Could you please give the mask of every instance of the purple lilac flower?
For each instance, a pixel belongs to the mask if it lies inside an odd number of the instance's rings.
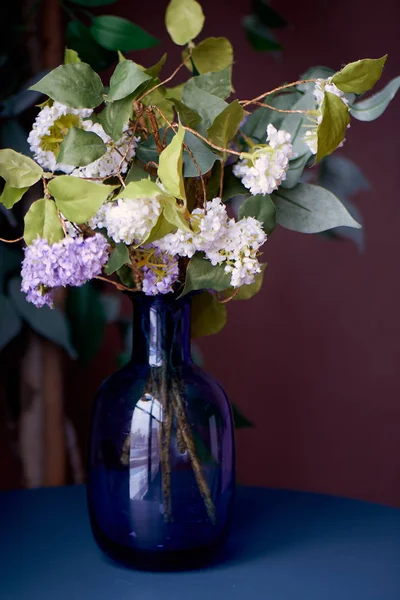
[[[154,254],[154,262],[158,264],[164,264],[162,268],[158,266],[153,269],[152,267],[147,265],[142,268],[143,278],[142,286],[143,292],[147,295],[165,294],[173,291],[172,285],[177,281],[179,274],[179,268],[177,259],[165,253],[159,251]]]
[[[51,245],[44,239],[39,237],[29,246],[25,250],[25,256],[21,269],[22,281],[21,290],[27,294],[27,300],[40,307],[46,304],[53,306],[53,288],[69,286],[80,286],[89,280],[100,274],[104,265],[108,259],[108,242],[102,234],[96,234],[91,238],[74,237],[66,237],[60,242]],[[45,288],[43,294],[41,288]]]

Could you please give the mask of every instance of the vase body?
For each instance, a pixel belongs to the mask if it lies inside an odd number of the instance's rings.
[[[107,554],[122,561],[145,566],[160,565],[208,552],[221,544],[227,534],[234,491],[234,438],[231,408],[225,393],[217,381],[192,362],[190,351],[190,299],[176,300],[170,295],[151,297],[138,294],[133,298],[134,314],[132,359],[126,366],[105,381],[98,392],[94,407],[90,441],[88,479],[88,503],[93,533],[98,544]]]

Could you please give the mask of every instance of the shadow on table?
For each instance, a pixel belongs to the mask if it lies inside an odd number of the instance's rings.
[[[366,517],[372,525],[369,535],[373,538],[381,533],[379,522],[375,519],[380,507],[371,504],[321,495],[247,487],[238,489],[230,536],[225,546],[211,558],[209,552],[206,556],[197,555],[185,565],[179,562],[159,567],[151,566],[149,570],[166,571],[183,571],[203,569],[224,568],[236,564],[252,562],[269,555],[274,556],[282,552],[286,553],[319,545],[328,539],[330,544],[348,539],[365,527]],[[112,560],[103,555],[103,559],[108,562]],[[375,529],[372,524],[377,521]]]

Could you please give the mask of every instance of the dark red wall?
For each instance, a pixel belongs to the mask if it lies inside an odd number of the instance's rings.
[[[374,188],[357,196],[356,201],[365,221],[366,251],[362,255],[351,243],[335,243],[278,229],[265,246],[264,258],[269,263],[262,292],[250,302],[230,302],[228,326],[220,335],[200,342],[206,365],[222,382],[231,398],[256,425],[255,429],[238,432],[238,478],[243,483],[318,491],[400,505],[400,380],[399,376],[400,292],[398,265],[400,254],[400,203],[398,181],[400,172],[399,121],[400,99],[396,99],[382,118],[372,123],[353,123],[342,154],[358,162]],[[279,34],[286,50],[277,59],[268,54],[257,54],[248,46],[240,21],[250,10],[250,2],[202,0],[206,18],[205,35],[227,35],[237,48],[234,82],[239,97],[250,97],[281,83],[295,79],[311,65],[322,64],[338,69],[343,63],[366,57],[378,57],[388,52],[390,56],[384,74],[384,82],[400,74],[400,61],[398,41],[400,8],[396,0],[385,0],[372,4],[359,0],[295,0],[274,0],[273,4],[289,21],[290,27]],[[163,17],[166,1],[154,1],[150,3],[122,3],[121,13],[134,19],[156,35],[163,35]],[[143,61],[158,60],[160,49],[143,54]],[[164,50],[172,47],[164,33]],[[173,49],[170,55],[178,59],[179,53]]]
[[[399,376],[400,292],[399,273],[400,243],[400,201],[398,190],[400,143],[399,116],[400,97],[380,120],[370,123],[353,123],[342,153],[356,161],[368,177],[373,187],[371,192],[360,194],[356,200],[365,222],[366,250],[362,256],[350,243],[332,243],[319,238],[278,230],[266,245],[264,256],[269,264],[262,293],[247,303],[232,302],[229,308],[229,324],[221,335],[202,343],[207,365],[225,385],[231,397],[256,424],[256,428],[238,433],[238,475],[241,482],[325,492],[400,505],[400,383]],[[281,82],[293,80],[310,65],[322,64],[336,68],[352,60],[389,54],[384,82],[400,74],[398,35],[400,10],[397,1],[383,0],[373,5],[361,0],[316,1],[302,2],[288,0],[273,3],[292,25],[281,37],[286,48],[280,60],[252,53],[244,41],[239,22],[249,3],[203,2],[206,14],[219,24],[221,33],[229,35],[238,46],[235,85],[239,96],[250,96]]]

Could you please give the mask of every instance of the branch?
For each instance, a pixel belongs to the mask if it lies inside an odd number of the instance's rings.
[[[0,239],[1,242],[10,243],[15,243],[23,240],[24,239],[22,235],[21,237],[11,240],[9,240],[1,238]]]
[[[271,95],[280,91],[300,84],[307,83],[315,83],[318,79],[309,79],[305,80],[300,80],[283,85],[266,92],[256,97],[251,100],[245,100],[239,101],[244,107],[250,104],[254,104],[257,101],[262,99],[267,96]]]
[[[151,93],[158,88],[164,85],[173,79],[180,70],[191,57],[192,53],[192,49],[189,49],[189,51],[188,55],[168,78],[162,81],[146,92],[138,99],[139,103],[143,98]]]
[[[123,285],[114,281],[101,276],[96,276],[95,279],[103,281],[111,284],[115,286],[118,290],[122,291],[123,290],[131,292],[133,292],[140,291]]]
[[[251,105],[252,104],[262,107],[268,108],[274,111],[281,113],[295,113],[306,114],[310,114],[315,111],[304,109],[305,110],[297,109],[280,109],[273,106],[269,104],[256,101],[251,101]]]

